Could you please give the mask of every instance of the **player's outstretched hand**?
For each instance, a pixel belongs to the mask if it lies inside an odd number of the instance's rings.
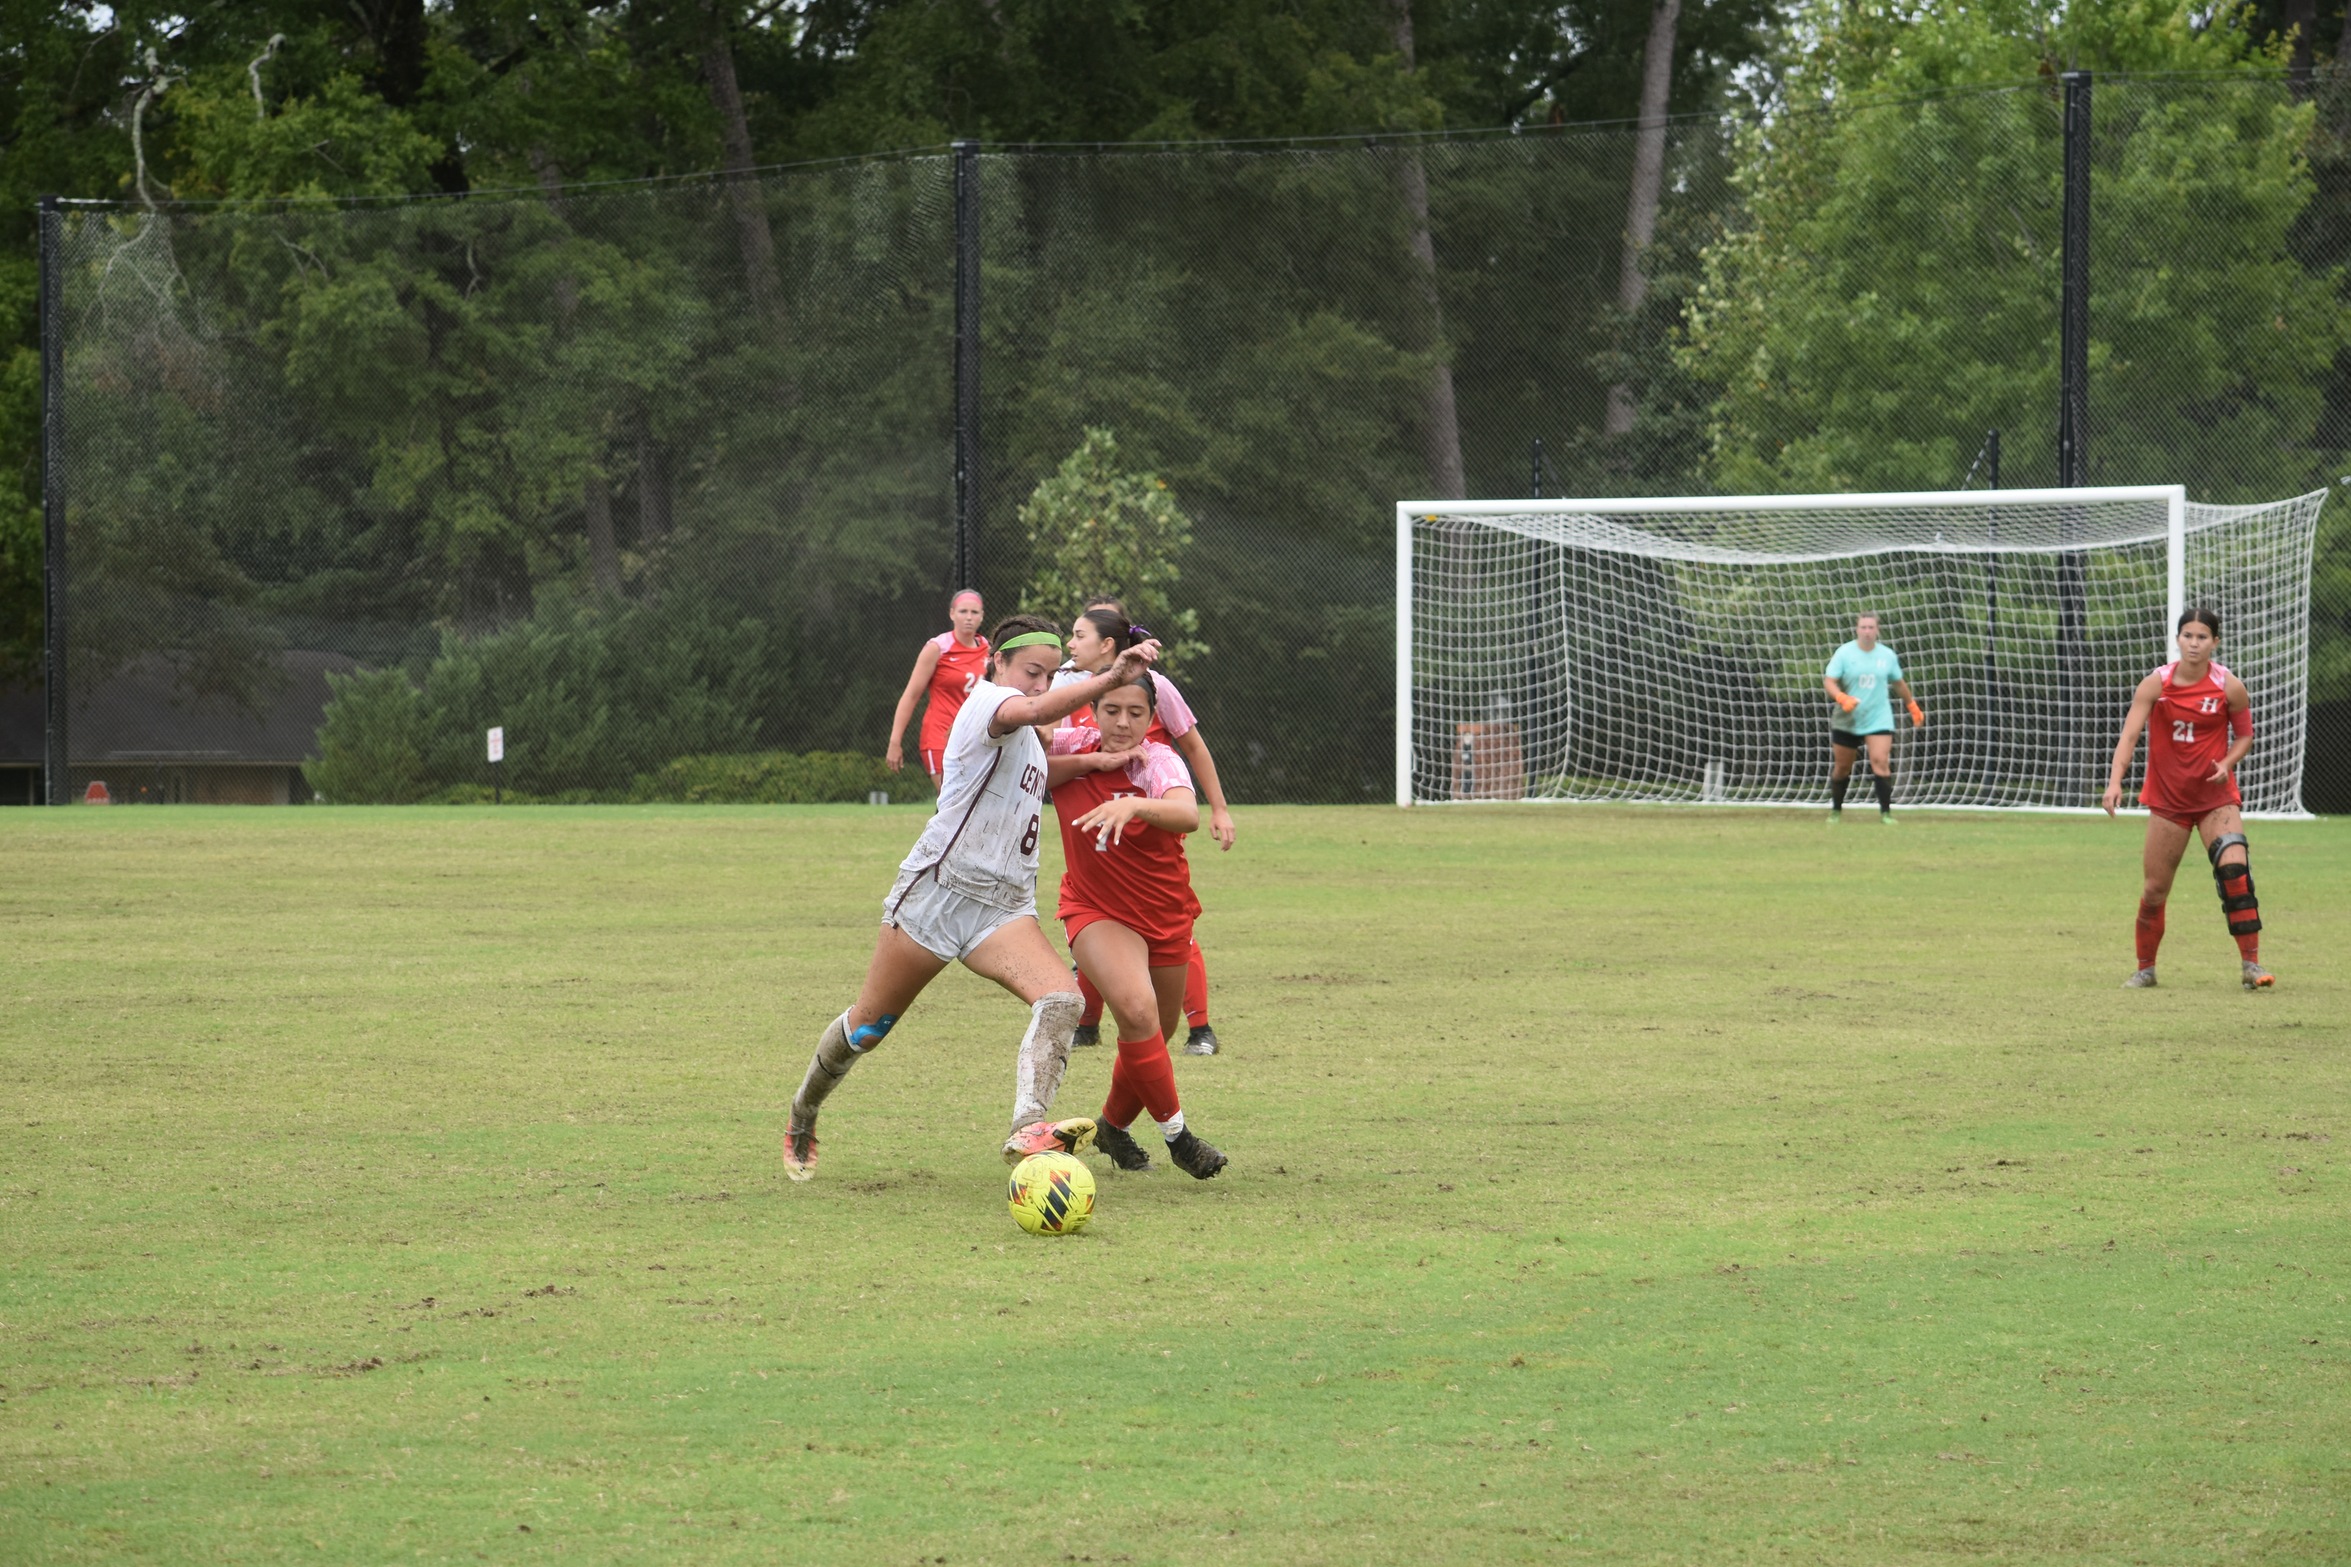
[[[1221,850],[1228,851],[1232,848],[1236,839],[1235,827],[1229,810],[1219,807],[1212,809],[1210,825],[1211,836],[1219,843]]]
[[[1146,802],[1141,796],[1121,796],[1107,801],[1081,816],[1072,826],[1077,830],[1094,832],[1098,846],[1122,842],[1125,828]]]
[[[1157,661],[1162,647],[1157,639],[1147,639],[1120,652],[1110,672],[1121,685],[1135,682]]]
[[[2110,782],[2103,792],[2100,803],[2106,814],[2113,818],[2121,801],[2122,787],[2119,782]]]

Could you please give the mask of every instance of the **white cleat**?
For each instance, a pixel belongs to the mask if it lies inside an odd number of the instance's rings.
[[[818,1155],[818,1143],[813,1127],[789,1126],[784,1140],[783,1156],[789,1178],[795,1182],[806,1182],[816,1174]]]
[[[2242,964],[2241,983],[2248,992],[2274,987],[2276,977],[2256,962],[2247,961]]]
[[[2158,988],[2157,972],[2152,966],[2136,970],[2130,978],[2125,981],[2122,988],[2131,989]]]

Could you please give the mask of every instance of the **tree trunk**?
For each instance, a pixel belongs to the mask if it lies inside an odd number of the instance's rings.
[[[583,498],[587,540],[597,590],[601,595],[618,596],[621,590],[618,558],[614,531],[610,487],[607,477],[600,468],[591,468],[585,481]]]
[[[637,469],[636,484],[638,511],[637,547],[641,553],[650,552],[669,532],[671,525],[671,505],[665,459],[648,426],[640,422],[637,438]]]
[[[1672,66],[1681,0],[1656,0],[1645,52],[1637,137],[1620,267],[1619,310],[1628,326],[1645,301],[1647,282],[1643,266],[1644,255],[1654,236],[1661,201]],[[1608,436],[1623,436],[1633,429],[1636,410],[1631,386],[1620,382],[1609,390],[1604,429]]]
[[[2316,0],[2285,0],[2282,10],[2282,26],[2291,38],[2289,80],[2296,98],[2308,97],[2310,89],[2315,57]]]
[[[1410,228],[1409,244],[1417,269],[1417,286],[1422,298],[1427,326],[1427,345],[1434,359],[1425,393],[1423,431],[1433,499],[1460,499],[1466,494],[1454,381],[1449,360],[1431,231],[1425,167],[1417,149],[1407,147],[1400,155],[1399,181]],[[1407,74],[1417,71],[1411,0],[1391,0],[1393,36]]]
[[[742,256],[750,304],[757,318],[779,329],[782,291],[762,190],[756,177],[754,152],[726,28],[727,17],[720,0],[705,0],[701,65],[710,100],[720,119],[724,184]]]

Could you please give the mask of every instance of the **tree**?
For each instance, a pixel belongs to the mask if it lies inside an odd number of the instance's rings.
[[[1744,132],[1735,179],[1745,203],[1737,229],[1711,249],[1681,336],[1682,365],[1713,389],[1712,478],[1727,491],[1942,488],[1955,483],[1986,428],[2003,428],[2011,482],[2053,482],[2061,165],[2056,73],[2066,68],[2225,73],[2196,84],[2100,85],[2093,211],[2090,469],[2096,483],[2187,481],[2204,499],[2272,498],[2324,462],[2304,446],[2319,414],[2320,377],[2347,336],[2330,271],[2303,266],[2288,242],[2314,191],[2307,155],[2313,115],[2275,80],[2272,54],[2246,33],[2164,0],[2082,0],[2044,31],[2045,12],[2016,0],[1960,9],[1824,4],[1809,14],[1816,45],[1786,66],[1781,111]]]
[[[1188,658],[1203,656],[1210,650],[1196,641],[1198,611],[1182,602],[1180,558],[1192,541],[1192,528],[1163,479],[1122,468],[1115,433],[1099,427],[1087,429],[1079,447],[1038,487],[1019,513],[1035,566],[1020,599],[1020,609],[1059,621],[1075,615],[1090,597],[1118,597],[1132,621],[1145,625],[1165,644],[1161,667],[1173,672]]]

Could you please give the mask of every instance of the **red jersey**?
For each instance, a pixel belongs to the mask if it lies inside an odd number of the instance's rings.
[[[2234,776],[2214,783],[2210,776],[2231,745],[2227,694],[2228,670],[2212,663],[2204,679],[2185,686],[2174,684],[2176,662],[2155,672],[2163,682],[2147,724],[2147,764],[2139,799],[2147,808],[2182,815],[2197,814],[2242,801]]]
[[[1191,886],[1183,836],[1138,821],[1130,822],[1122,839],[1098,841],[1092,832],[1075,829],[1071,824],[1110,799],[1139,794],[1156,800],[1174,788],[1192,788],[1192,780],[1180,758],[1167,746],[1146,742],[1144,756],[1121,771],[1086,773],[1052,787],[1052,799],[1061,831],[1065,863],[1057,918],[1092,909],[1152,940],[1172,940],[1187,934],[1202,908]],[[1100,733],[1090,727],[1057,729],[1050,750],[1053,755],[1084,754],[1100,750]]]
[[[951,630],[930,640],[941,654],[927,687],[928,701],[918,744],[926,752],[944,749],[958,712],[973,687],[985,678],[989,644],[983,635],[970,647],[960,644]]]

